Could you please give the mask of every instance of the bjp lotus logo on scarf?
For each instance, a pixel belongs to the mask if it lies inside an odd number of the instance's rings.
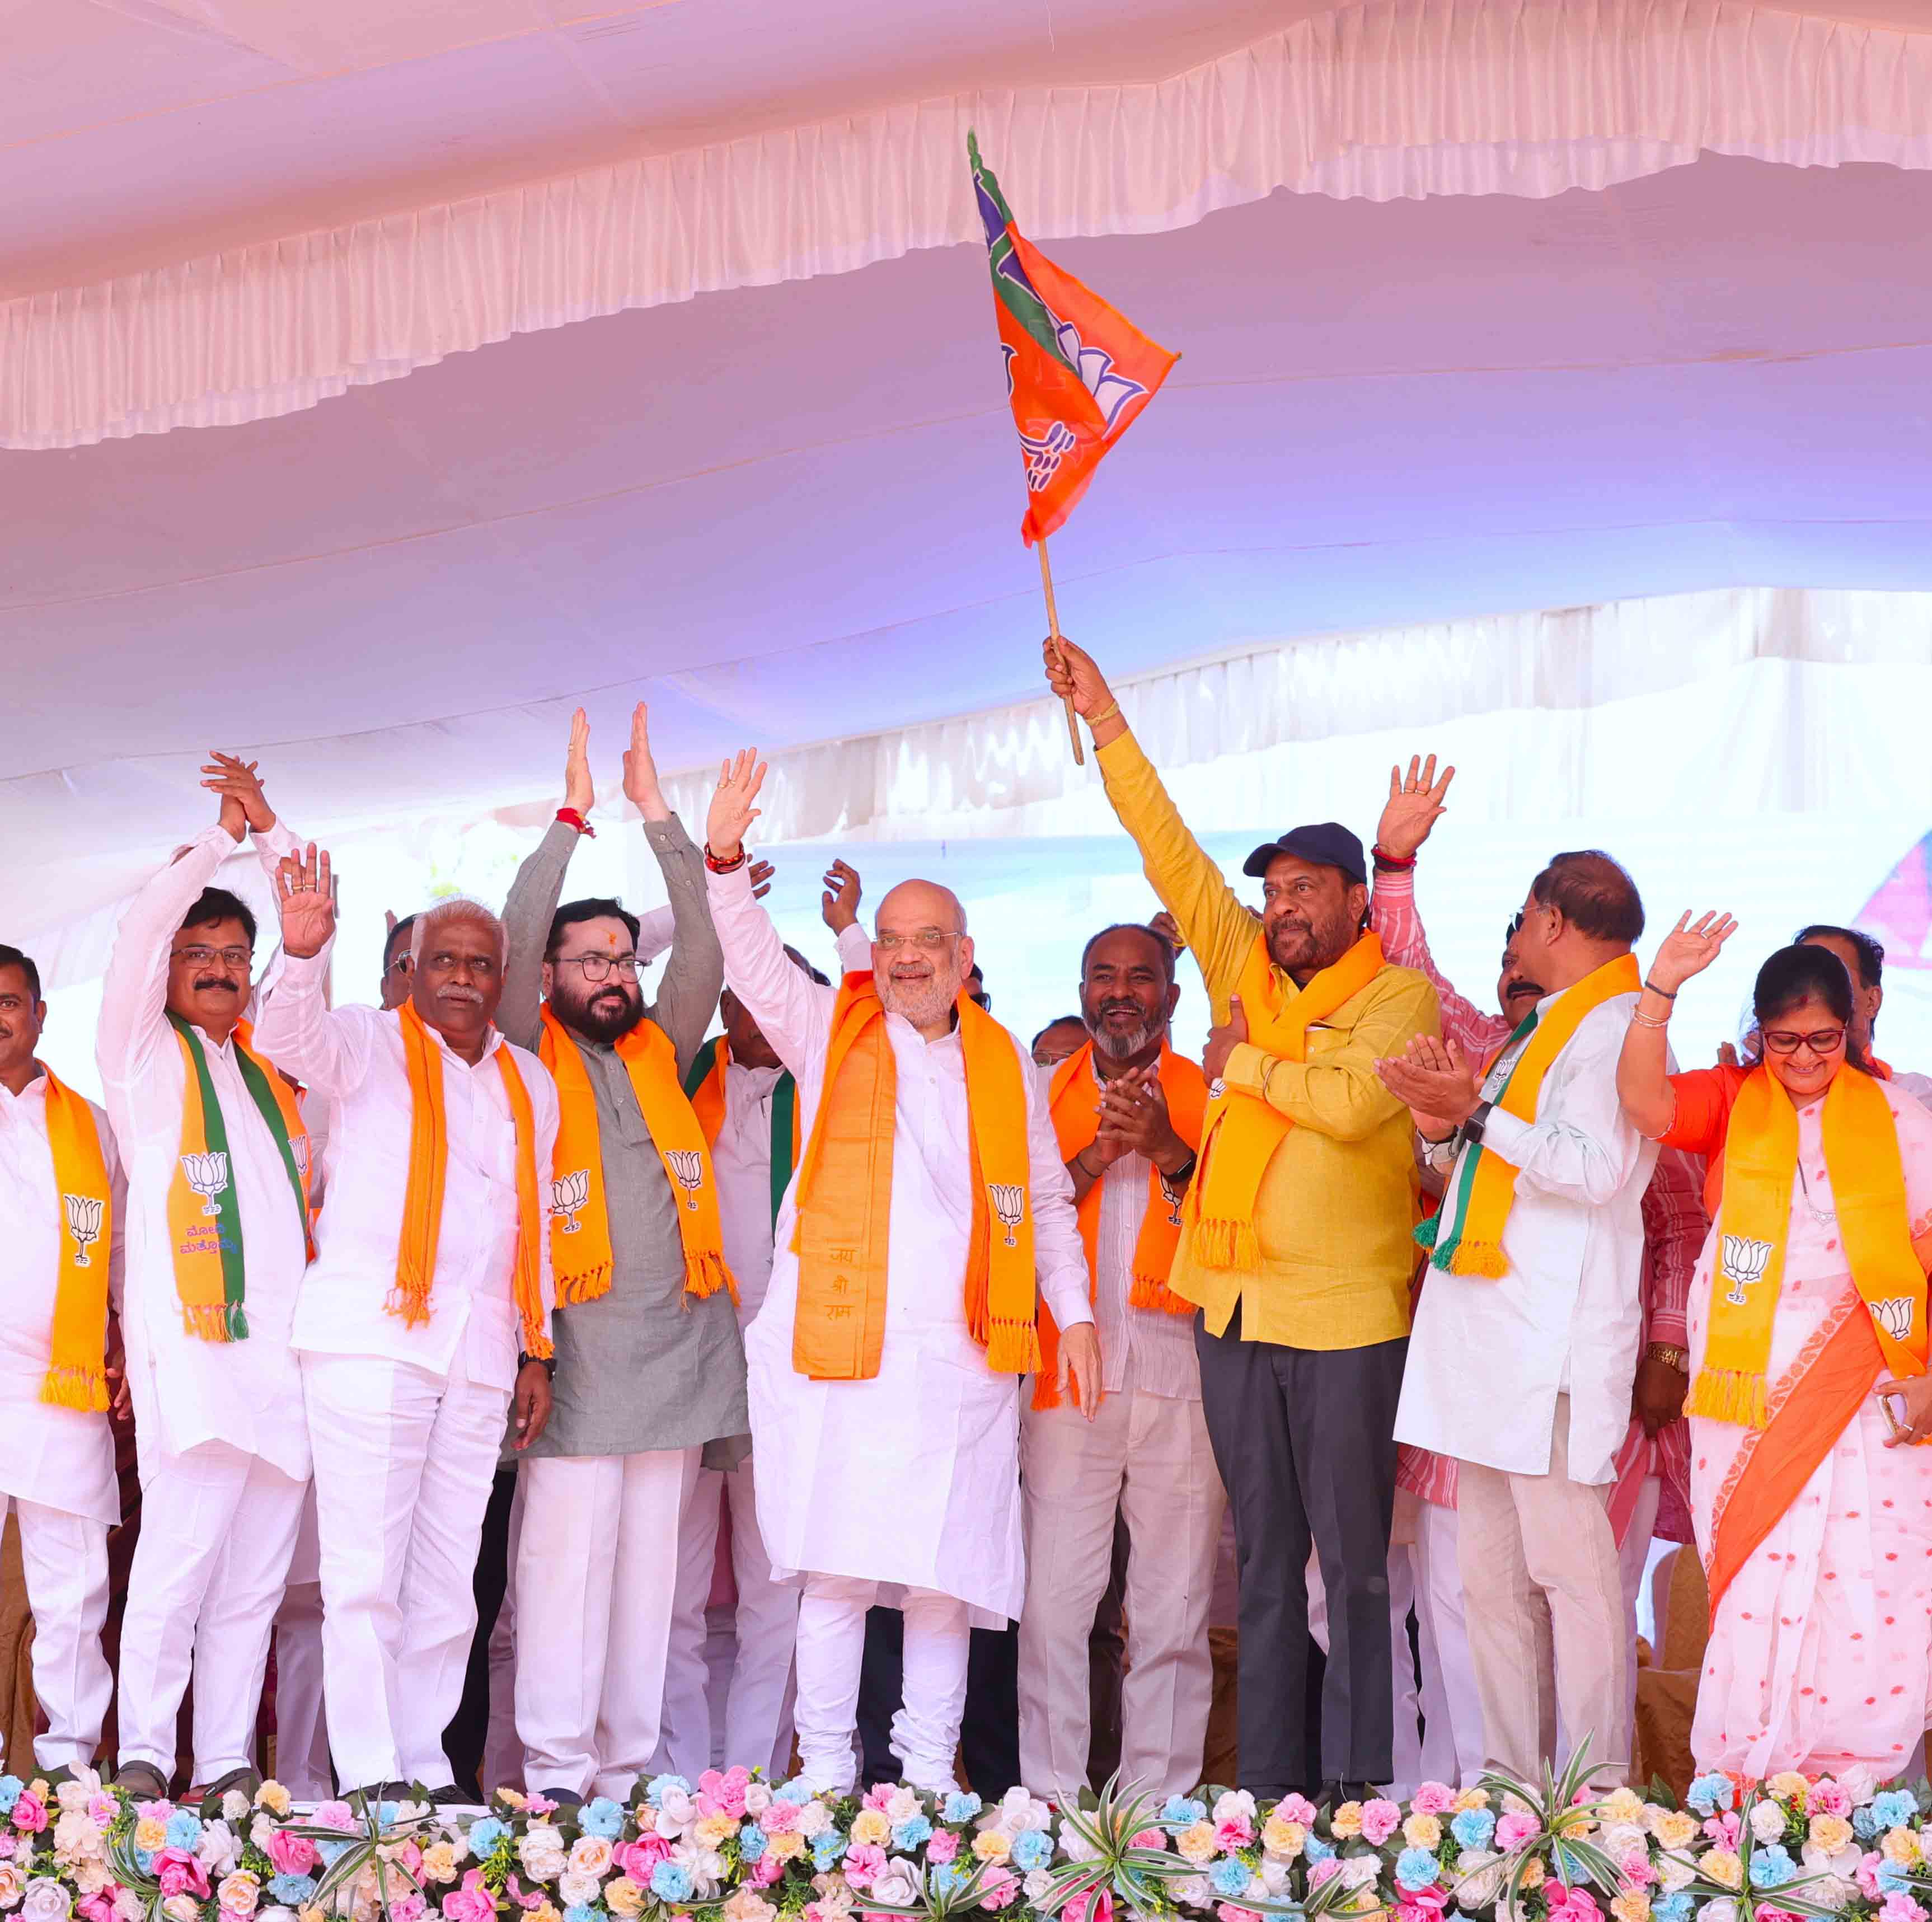
[[[1024,1190],[1020,1184],[988,1183],[993,1210],[1006,1231],[1004,1245],[1010,1249],[1017,1246],[1015,1231],[1024,1217]]]
[[[290,1135],[289,1144],[292,1159],[298,1172],[305,1181],[310,1173],[310,1152],[309,1139],[304,1133]]]
[[[694,1212],[698,1208],[697,1192],[703,1186],[704,1177],[701,1153],[694,1150],[667,1150],[665,1158],[678,1184],[686,1192],[688,1208]]]
[[[1720,1273],[1732,1285],[1724,1299],[1729,1305],[1741,1308],[1748,1305],[1744,1288],[1763,1279],[1775,1246],[1772,1243],[1732,1234],[1722,1234]]]
[[[205,1217],[218,1217],[221,1211],[217,1198],[229,1187],[228,1157],[225,1150],[185,1154],[180,1158],[186,1181],[191,1191],[202,1197],[204,1204],[202,1212]]]
[[[1916,1303],[1913,1297],[1905,1296],[1871,1301],[1868,1304],[1874,1321],[1892,1340],[1901,1343],[1907,1342],[1912,1334]]]
[[[103,1210],[103,1199],[64,1192],[62,1197],[67,1226],[76,1245],[76,1266],[90,1266],[88,1248],[99,1237]]]
[[[562,1231],[566,1234],[580,1232],[580,1225],[575,1216],[588,1203],[588,1169],[582,1168],[552,1180],[552,1213],[563,1217]]]
[[[1172,1183],[1167,1176],[1156,1169],[1160,1191],[1169,1210],[1169,1224],[1177,1228],[1182,1225],[1180,1207],[1184,1192]]]

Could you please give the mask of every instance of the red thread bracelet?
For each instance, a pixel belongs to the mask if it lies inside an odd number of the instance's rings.
[[[595,838],[595,830],[578,809],[567,806],[558,809],[556,820],[574,828],[580,835]]]

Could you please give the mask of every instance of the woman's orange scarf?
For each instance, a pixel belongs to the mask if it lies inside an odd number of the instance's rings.
[[[398,1249],[395,1285],[385,1305],[412,1328],[428,1321],[443,1205],[448,1148],[442,1058],[435,1039],[410,1001],[398,1010],[412,1105],[409,1165]],[[551,1355],[541,1280],[541,1222],[536,1161],[536,1126],[529,1093],[508,1043],[494,1051],[514,1126],[518,1234],[512,1293],[521,1320],[523,1352],[534,1360]]]
[[[896,1071],[884,1010],[870,973],[848,975],[838,994],[819,1104],[798,1174],[794,1246],[800,1259],[793,1355],[795,1369],[814,1380],[873,1379],[880,1368],[886,1313]],[[974,1213],[963,1284],[968,1328],[994,1371],[1022,1375],[1040,1369],[1028,1132],[1022,1071],[1012,1037],[962,993],[955,1005],[968,1093]]]
[[[1150,1164],[1148,1201],[1135,1250],[1129,1305],[1135,1309],[1187,1316],[1196,1312],[1195,1305],[1173,1292],[1167,1285],[1180,1236],[1183,1193],[1170,1187],[1159,1169]],[[1092,1072],[1093,1045],[1090,1041],[1057,1067],[1050,1083],[1050,1114],[1063,1161],[1072,1161],[1096,1139],[1100,1091]],[[1199,1066],[1162,1043],[1158,1073],[1174,1132],[1198,1153],[1207,1096],[1205,1078]],[[1032,1402],[1036,1409],[1060,1405],[1058,1380],[1059,1330],[1044,1303],[1039,1314],[1042,1362]],[[1078,1205],[1077,1218],[1090,1270],[1090,1300],[1097,1298],[1097,1238],[1103,1180],[1091,1183]]]

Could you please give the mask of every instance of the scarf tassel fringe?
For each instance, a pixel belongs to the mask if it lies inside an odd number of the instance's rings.
[[[402,1319],[406,1327],[412,1328],[426,1324],[430,1320],[430,1289],[427,1282],[405,1284],[399,1282],[391,1291],[385,1302],[386,1312]]]
[[[1034,1322],[994,1320],[991,1323],[985,1347],[988,1369],[997,1373],[1024,1374],[1040,1372],[1042,1364],[1036,1327]]]
[[[1461,1276],[1500,1279],[1508,1273],[1508,1263],[1502,1248],[1496,1243],[1462,1239],[1450,1246],[1446,1261],[1442,1258],[1444,1250],[1438,1249],[1436,1265],[1448,1272]]]
[[[713,1251],[693,1251],[687,1255],[683,1292],[689,1298],[700,1300],[709,1298],[722,1289],[728,1291],[734,1305],[740,1300],[736,1282],[721,1253]]]
[[[1684,1408],[1688,1414],[1760,1430],[1767,1426],[1767,1384],[1763,1374],[1706,1367],[1700,1369],[1694,1381]]]
[[[42,1403],[86,1412],[105,1412],[110,1405],[104,1374],[100,1369],[70,1365],[50,1367],[44,1380],[39,1398]]]
[[[224,1342],[247,1339],[249,1332],[245,1314],[241,1303],[224,1303],[182,1304],[184,1330],[191,1338],[212,1342]]]
[[[1197,1305],[1174,1292],[1162,1279],[1137,1274],[1133,1277],[1129,1294],[1129,1305],[1134,1309],[1180,1316],[1192,1315]]]
[[[1261,1267],[1261,1254],[1258,1239],[1251,1222],[1203,1216],[1194,1223],[1191,1248],[1192,1258],[1203,1266],[1214,1270],[1252,1271]]]
[[[557,1306],[563,1308],[602,1298],[608,1292],[611,1285],[612,1267],[608,1262],[568,1275],[558,1275],[556,1279]]]

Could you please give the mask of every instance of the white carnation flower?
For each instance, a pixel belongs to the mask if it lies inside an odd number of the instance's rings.
[[[1756,1802],[1751,1810],[1750,1823],[1753,1834],[1760,1843],[1771,1843],[1782,1837],[1787,1818],[1784,1811],[1775,1801],[1766,1799]]]

